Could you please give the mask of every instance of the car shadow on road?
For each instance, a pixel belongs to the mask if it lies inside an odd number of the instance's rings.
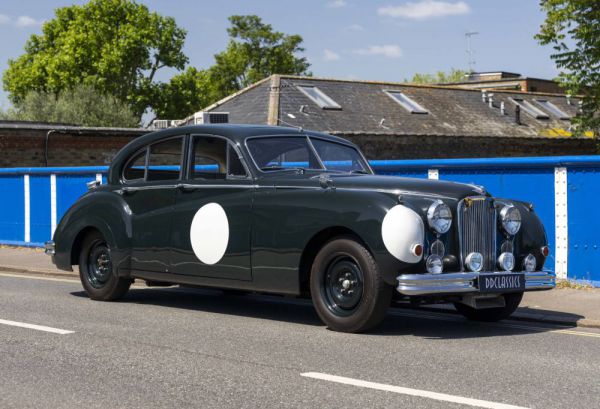
[[[309,300],[255,294],[241,295],[237,293],[228,294],[218,290],[196,289],[174,287],[162,288],[137,288],[133,287],[121,302],[190,310],[209,313],[286,322],[317,327],[324,327]],[[553,325],[547,325],[535,322],[513,321],[504,321],[497,323],[481,323],[469,321],[456,314],[445,312],[434,312],[430,310],[392,307],[388,312],[382,324],[374,330],[369,332],[369,336],[412,336],[430,339],[456,339],[524,335],[550,331],[563,328]],[[80,297],[88,297],[82,290],[70,294]]]

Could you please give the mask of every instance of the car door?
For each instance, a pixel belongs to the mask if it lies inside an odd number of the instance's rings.
[[[186,177],[177,192],[173,214],[171,234],[171,272],[177,274],[226,279],[251,280],[250,242],[251,238],[252,204],[254,183],[242,161],[239,151],[225,138],[207,135],[191,135]]]
[[[170,253],[170,236],[172,212],[175,201],[176,190],[181,179],[181,175],[185,142],[185,136],[177,136],[154,143],[136,153],[125,167],[123,175],[124,183],[122,193],[131,214],[132,225],[131,240],[131,270],[165,272],[169,271]]]

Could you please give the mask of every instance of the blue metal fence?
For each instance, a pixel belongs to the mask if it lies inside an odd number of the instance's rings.
[[[485,186],[494,196],[519,199],[533,203],[546,228],[552,252],[547,267],[556,271],[558,276],[587,281],[600,287],[600,218],[597,211],[600,200],[600,156],[578,156],[572,157],[491,158],[479,159],[397,160],[371,161],[372,168],[380,174],[449,180]],[[72,203],[86,191],[86,181],[105,179],[107,167],[79,167],[75,168],[18,168],[0,169],[0,244],[40,246],[49,238],[57,223]]]

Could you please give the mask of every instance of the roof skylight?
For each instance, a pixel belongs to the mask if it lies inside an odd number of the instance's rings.
[[[517,105],[524,111],[533,117],[537,119],[549,119],[549,116],[538,108],[534,106],[531,102],[524,100],[521,98],[517,98],[509,97],[509,99]]]
[[[413,114],[428,114],[427,110],[415,101],[410,98],[405,94],[400,91],[389,90],[391,91],[383,91],[390,97],[408,111]]]
[[[535,99],[534,101],[542,107],[548,112],[562,120],[569,120],[570,116],[550,101],[543,99]]]
[[[331,98],[318,88],[316,86],[304,85],[297,85],[297,88],[316,104],[323,109],[341,109],[341,106],[338,104]]]

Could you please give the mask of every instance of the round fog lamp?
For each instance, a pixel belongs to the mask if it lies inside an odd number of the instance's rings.
[[[437,255],[430,255],[426,260],[426,268],[428,273],[433,274],[438,274],[442,273],[443,269],[443,261],[441,257]]]
[[[515,263],[515,258],[513,254],[508,252],[503,252],[498,258],[498,262],[499,268],[503,271],[511,271],[514,269]]]
[[[465,264],[468,269],[473,272],[478,272],[482,270],[483,266],[483,255],[477,252],[471,252],[473,253],[469,253],[467,257],[466,256]]]
[[[537,262],[535,256],[531,254],[528,254],[525,258],[523,262],[523,266],[524,270],[528,272],[532,272],[536,270],[537,264]]]

